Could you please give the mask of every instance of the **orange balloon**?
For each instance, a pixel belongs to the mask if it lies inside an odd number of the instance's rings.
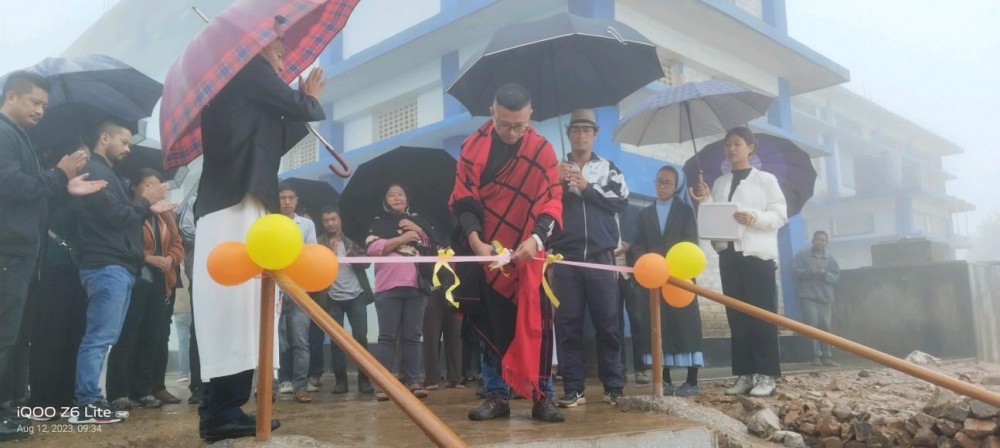
[[[308,292],[320,292],[330,286],[337,277],[339,266],[336,255],[328,247],[318,244],[307,244],[302,247],[300,255],[292,264],[280,271],[286,273],[299,287]]]
[[[667,283],[662,286],[661,291],[662,296],[666,303],[675,308],[682,308],[691,304],[695,298],[695,293],[678,287],[670,283]],[[692,283],[690,279],[677,279],[681,281],[690,284]]]
[[[217,245],[211,252],[207,260],[207,266],[210,277],[219,284],[226,286],[233,286],[241,284],[262,273],[262,268],[251,259],[244,243],[236,241],[228,241]]]
[[[664,256],[653,253],[648,253],[641,256],[636,262],[634,266],[634,274],[637,281],[641,286],[651,289],[660,287],[668,280],[670,273],[668,265]]]

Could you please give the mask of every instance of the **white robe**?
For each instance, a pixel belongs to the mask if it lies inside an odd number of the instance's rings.
[[[207,271],[207,258],[212,249],[220,243],[227,241],[245,241],[246,232],[257,219],[266,214],[266,210],[255,197],[248,195],[239,204],[201,217],[197,223],[193,268],[195,282],[193,290],[192,304],[197,335],[202,380],[231,375],[248,370],[256,369],[258,365],[261,279],[257,277],[240,285],[229,287],[221,285],[212,280]],[[273,366],[277,369],[279,360],[278,333],[275,328],[274,340]],[[277,306],[269,312],[275,313],[275,325],[279,322]]]

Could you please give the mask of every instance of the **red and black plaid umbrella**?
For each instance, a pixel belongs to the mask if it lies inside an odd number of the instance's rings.
[[[282,77],[289,82],[316,60],[327,45],[342,29],[359,0],[237,0],[194,37],[183,53],[170,68],[164,85],[160,117],[161,139],[165,153],[164,166],[168,169],[188,164],[202,153],[200,121],[200,111],[261,49],[281,35],[286,47]]]

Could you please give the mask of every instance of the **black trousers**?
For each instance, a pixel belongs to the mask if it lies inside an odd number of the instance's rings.
[[[166,307],[162,292],[162,282],[151,282],[137,278],[132,292],[132,296],[118,341],[109,352],[106,382],[107,395],[109,400],[128,397],[136,399],[154,393],[155,369],[159,356],[157,342],[162,332],[160,325],[163,311]]]
[[[33,407],[57,407],[70,406],[74,399],[74,393],[77,352],[86,326],[87,295],[80,281],[78,268],[70,263],[42,268],[41,280],[32,285],[29,300],[31,312],[30,323],[31,350],[29,356],[28,380],[31,390],[29,405]]]
[[[213,378],[203,384],[203,400],[199,407],[199,415],[201,423],[210,426],[216,426],[235,421],[241,421],[247,417],[240,407],[249,401],[253,380],[254,369],[227,376]]]
[[[23,389],[23,377],[27,368],[26,349],[27,342],[21,331],[28,296],[29,286],[34,276],[37,261],[35,257],[27,257],[0,255],[0,386],[7,385],[7,394],[12,395],[8,399],[21,398],[12,396],[20,393],[14,389]],[[13,363],[15,356],[19,356],[19,362]],[[12,376],[22,375],[21,380]],[[20,350],[15,349],[19,346]]]
[[[620,315],[619,319],[620,327],[620,341],[622,341],[621,355],[623,376],[626,369],[626,353],[624,329],[625,316],[627,311],[632,341],[632,354],[633,374],[647,370],[644,360],[644,354],[650,353],[649,316],[649,305],[648,290],[639,287],[632,278],[626,279],[618,276],[618,284],[621,301]]]
[[[734,375],[763,374],[773,376],[780,376],[780,361],[778,330],[776,326],[737,311],[727,308],[727,315],[731,332],[732,354],[732,371]],[[727,249],[721,252],[719,261],[723,292],[727,295],[757,307],[773,312],[777,311],[776,294],[775,263],[771,260],[764,260]]]
[[[445,355],[445,376],[447,381],[457,383],[461,380],[461,367],[462,345],[461,331],[462,321],[453,307],[442,294],[431,294],[428,298],[423,324],[423,357],[425,373],[425,384],[430,385],[438,384],[441,380],[441,349],[443,344]]]
[[[150,391],[154,393],[166,390],[165,379],[169,353],[168,343],[172,325],[173,310],[176,297],[173,290],[169,296],[157,301],[156,308],[157,313],[153,320],[155,327],[153,340],[151,349],[152,351],[150,373]]]
[[[562,305],[555,311],[555,332],[558,345],[559,368],[566,392],[583,393],[586,373],[582,342],[583,338],[585,310],[589,310],[595,333],[599,377],[606,391],[623,388],[621,353],[620,303],[618,285],[613,271],[598,271],[569,265],[556,265],[552,269],[552,289]],[[613,264],[611,251],[588,258],[587,262]]]
[[[323,355],[323,347],[326,335],[320,327],[314,322],[310,322],[309,335],[310,357],[308,377],[313,378],[320,378],[324,372],[325,369]]]
[[[190,347],[189,352],[190,374],[190,382],[188,387],[192,394],[202,393],[202,382],[200,368],[200,357],[198,351],[197,335],[193,324],[194,316],[194,311],[192,305],[192,324],[190,328]],[[189,286],[189,297],[193,297],[193,281],[188,280],[192,282]]]

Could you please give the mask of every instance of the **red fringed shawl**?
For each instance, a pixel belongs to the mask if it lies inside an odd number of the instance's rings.
[[[486,184],[481,183],[480,178],[486,166],[491,147],[493,124],[492,119],[464,141],[457,167],[457,178],[450,202],[453,207],[456,202],[470,198],[482,206],[482,240],[488,243],[495,240],[513,252],[521,242],[529,238],[538,217],[543,214],[553,217],[558,225],[562,227],[562,188],[559,182],[556,156],[551,144],[531,128],[527,129],[515,156],[500,170],[495,179]],[[508,276],[486,267],[486,285],[513,302],[517,307],[514,338],[502,357],[502,377],[514,390],[527,397],[531,396],[532,390],[540,391],[539,380],[549,378],[551,371],[553,310],[548,300],[542,299],[540,292],[542,262],[533,260],[519,263],[506,269]],[[537,257],[544,258],[544,253],[538,252]]]

